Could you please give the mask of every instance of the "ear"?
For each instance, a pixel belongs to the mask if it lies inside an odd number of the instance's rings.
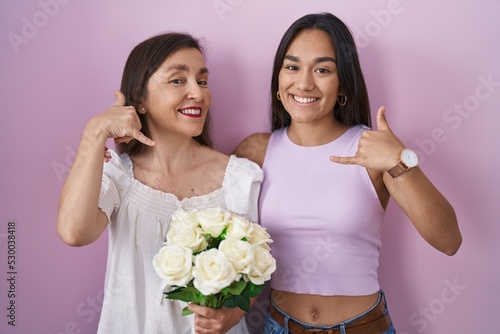
[[[138,108],[137,112],[144,115],[145,113],[146,115],[146,109],[144,105],[142,104],[141,103],[138,107]]]

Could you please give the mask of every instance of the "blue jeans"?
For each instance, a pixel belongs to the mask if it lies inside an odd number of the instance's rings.
[[[336,325],[330,326],[320,326],[307,324],[300,321],[292,317],[289,318],[306,328],[329,329],[341,328],[341,334],[345,334],[343,327],[357,320],[364,315],[373,309],[371,307],[370,309],[357,316],[342,323]],[[262,334],[286,334],[285,329],[276,322],[271,316],[268,311],[267,313],[264,322],[263,330]],[[387,303],[385,302],[385,298],[383,298],[383,291],[379,291],[379,297],[376,304],[374,306],[378,304],[378,302],[384,302],[385,310],[385,314],[389,313],[388,312]],[[382,334],[396,334],[396,331],[391,321],[389,328]]]

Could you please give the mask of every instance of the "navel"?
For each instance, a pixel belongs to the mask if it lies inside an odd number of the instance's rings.
[[[320,312],[316,309],[312,309],[311,314],[311,318],[314,322],[318,320],[320,316]]]

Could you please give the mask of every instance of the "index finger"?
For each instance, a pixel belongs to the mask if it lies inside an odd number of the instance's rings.
[[[148,146],[155,146],[155,142],[151,139],[145,136],[142,132],[138,131],[133,134],[133,138]]]
[[[336,163],[349,165],[350,164],[357,164],[357,161],[355,157],[345,157],[335,156],[331,156],[330,155],[329,160]]]

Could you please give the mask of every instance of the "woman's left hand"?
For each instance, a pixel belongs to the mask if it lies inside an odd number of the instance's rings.
[[[377,130],[367,130],[362,133],[355,156],[349,157],[330,156],[330,161],[342,164],[356,164],[367,168],[384,172],[395,166],[399,160],[401,151],[406,147],[404,145],[392,131],[389,126],[385,114],[385,107],[381,106],[378,111],[376,120],[377,122]]]

